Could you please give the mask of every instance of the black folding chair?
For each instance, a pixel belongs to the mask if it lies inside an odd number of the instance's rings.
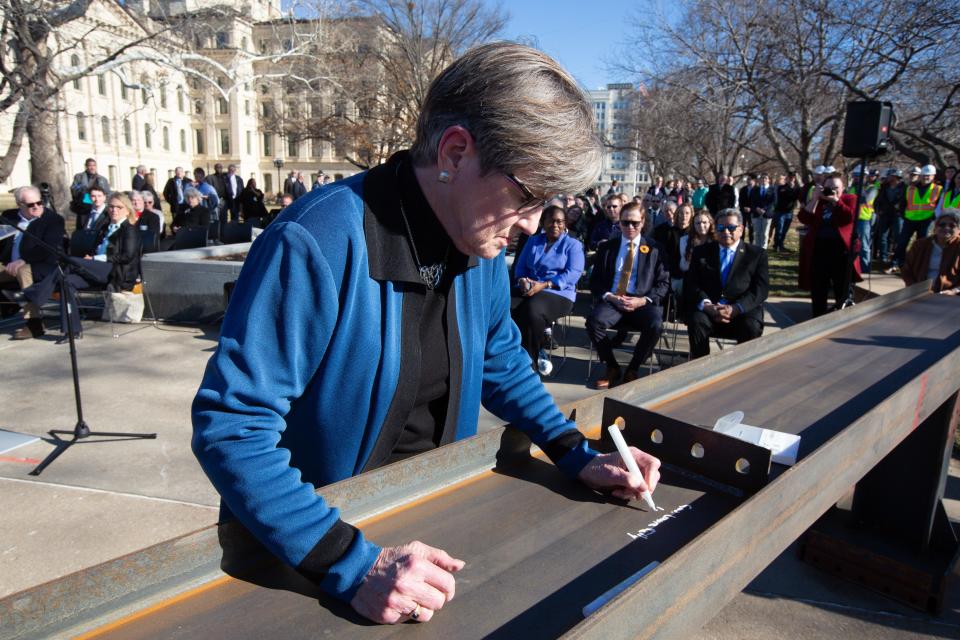
[[[234,244],[247,243],[252,241],[252,232],[253,226],[252,222],[228,222],[224,227],[221,236],[221,240],[223,244]]]
[[[159,237],[155,232],[149,229],[140,229],[139,231],[141,243],[141,249],[143,254],[156,252],[159,251]]]
[[[83,257],[87,255],[93,255],[96,249],[97,230],[93,229],[78,229],[71,235],[69,244],[70,248],[69,255],[73,257]]]
[[[208,239],[209,231],[208,227],[186,227],[179,230],[174,239],[171,250],[177,250],[207,247]]]

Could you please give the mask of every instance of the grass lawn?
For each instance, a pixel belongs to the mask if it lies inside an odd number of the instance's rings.
[[[796,230],[797,225],[795,218],[785,242],[788,252],[782,254],[770,250],[769,257],[769,297],[809,297],[809,292],[798,288],[799,237]]]

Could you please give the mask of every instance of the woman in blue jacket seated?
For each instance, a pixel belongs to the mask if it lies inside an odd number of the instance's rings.
[[[565,214],[562,208],[554,205],[546,208],[542,215],[543,231],[528,240],[518,258],[515,268],[515,287],[511,302],[511,315],[520,330],[522,343],[531,358],[534,368],[544,375],[549,373],[549,359],[540,351],[545,329],[558,319],[571,311],[575,300],[577,283],[584,269],[584,255],[581,243],[567,234]]]

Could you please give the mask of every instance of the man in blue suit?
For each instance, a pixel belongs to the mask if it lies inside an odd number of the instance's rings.
[[[586,323],[587,333],[597,350],[598,356],[606,365],[606,372],[593,383],[596,389],[606,389],[616,384],[621,378],[621,369],[613,353],[613,345],[606,331],[622,320],[633,329],[641,332],[631,360],[623,377],[624,382],[636,380],[640,366],[651,356],[662,331],[662,302],[669,292],[670,278],[661,249],[656,243],[649,243],[640,235],[646,219],[643,209],[638,203],[630,202],[621,209],[620,219],[621,235],[600,244],[597,251],[590,284],[596,303]]]

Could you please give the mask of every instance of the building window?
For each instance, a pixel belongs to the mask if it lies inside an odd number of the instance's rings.
[[[170,150],[170,144],[169,127],[165,126],[162,129],[162,142],[164,150]]]
[[[222,155],[230,155],[230,134],[229,129],[220,129],[220,151]]]
[[[245,51],[248,49],[248,40],[246,37],[242,37],[244,38],[241,38],[241,49]]]
[[[105,96],[107,92],[106,89],[106,81],[104,75],[97,75],[97,80],[98,92],[100,96]]]
[[[245,101],[245,105],[244,112],[245,110],[245,115],[248,116],[250,115],[250,102],[251,101],[247,100]]]
[[[142,100],[144,105],[148,104],[150,94],[148,86],[144,84],[141,89]]]
[[[217,32],[215,38],[217,48],[224,48],[228,47],[230,42],[229,33],[225,32]]]
[[[203,114],[203,104],[202,99],[196,99],[194,103],[194,108],[195,114]]]
[[[75,69],[80,66],[80,61],[79,56],[75,55],[71,55],[71,66],[75,68]],[[77,78],[72,81],[73,88],[77,90],[81,88],[80,84],[80,80],[81,79]],[[73,72],[76,73],[76,71]]]
[[[195,129],[196,137],[196,154],[205,154],[204,133],[203,129]]]
[[[271,156],[273,152],[272,151],[272,134],[265,132],[263,142],[263,156]]]
[[[273,190],[272,179],[272,174],[268,173],[264,173],[264,194],[271,194]]]
[[[186,153],[187,149],[186,136],[186,132],[183,128],[180,131],[180,146],[181,152]]]
[[[167,94],[165,85],[161,85],[159,89],[160,97],[160,106],[163,110],[167,108]]]
[[[218,98],[218,115],[225,115],[229,114],[229,105],[226,99],[222,98]]]
[[[82,112],[78,112],[76,117],[77,119],[77,135],[79,140],[84,141],[87,139],[87,134],[86,127],[85,116]]]
[[[273,112],[273,107],[271,102],[263,102],[262,105],[262,115],[264,118],[268,118],[272,116]]]
[[[322,157],[322,142],[315,139],[311,141],[311,156],[314,158],[318,158]]]
[[[288,154],[291,158],[295,158],[299,156],[299,142],[295,139],[288,139]]]
[[[102,141],[105,143],[109,143],[111,138],[110,131],[110,120],[105,116],[101,118],[101,131]]]
[[[128,119],[124,119],[123,124],[123,128],[124,142],[126,146],[132,146],[132,129],[130,121]]]
[[[144,125],[144,137],[145,147],[149,149],[152,148],[152,134],[151,125],[148,123]]]
[[[128,88],[123,80],[121,80],[121,98],[128,101],[129,97]]]
[[[251,154],[252,136],[250,131],[245,131],[245,144],[246,154],[249,155]]]
[[[177,91],[177,99],[178,111],[184,112],[184,91],[182,86],[178,86]]]

